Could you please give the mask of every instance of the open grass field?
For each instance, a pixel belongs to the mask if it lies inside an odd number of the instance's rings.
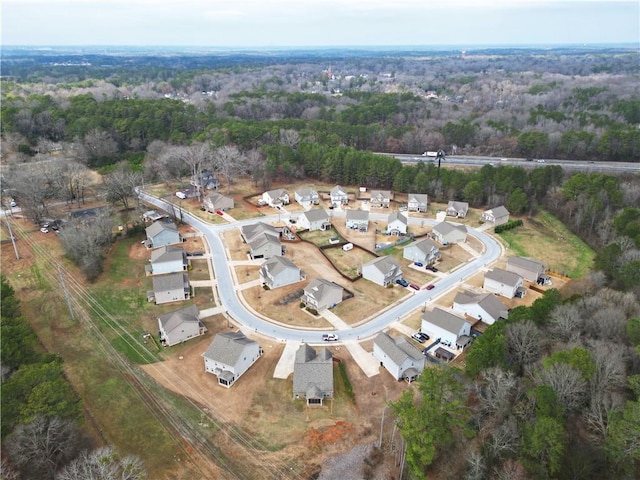
[[[525,219],[523,226],[498,234],[508,246],[507,255],[525,256],[535,258],[546,263],[551,271],[573,278],[580,278],[586,275],[593,267],[595,252],[581,240],[570,232],[557,218],[545,211],[541,211],[533,217]]]

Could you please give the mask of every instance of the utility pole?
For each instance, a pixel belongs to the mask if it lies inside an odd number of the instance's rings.
[[[14,249],[15,255],[18,260],[20,259],[16,244],[14,235],[13,235],[10,222],[8,218],[5,213],[5,218],[7,225],[10,238]]]
[[[59,263],[57,266],[60,279],[60,282],[64,293],[66,302],[72,319],[75,323],[75,316],[72,307],[68,291],[67,291],[65,282],[64,281],[64,277]]]

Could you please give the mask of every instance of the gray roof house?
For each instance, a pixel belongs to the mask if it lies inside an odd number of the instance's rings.
[[[466,242],[467,232],[467,228],[463,225],[455,225],[445,221],[443,221],[434,226],[431,233],[431,236],[442,245],[461,243]]]
[[[427,311],[423,314],[421,322],[421,331],[431,334],[432,338],[439,339],[441,343],[450,347],[455,347],[460,348],[468,344],[470,340],[471,323],[466,319],[442,309],[436,307],[433,311]]]
[[[149,226],[145,230],[147,238],[144,245],[148,248],[156,248],[168,245],[181,243],[183,240],[178,231],[176,224],[162,221],[156,221]]]
[[[145,267],[146,275],[154,275],[163,274],[186,271],[188,269],[189,261],[182,247],[167,245],[153,250],[151,253],[150,264]]]
[[[310,231],[319,230],[329,230],[331,226],[328,213],[323,209],[319,208],[317,209],[309,210],[301,214],[298,218],[298,224],[300,228],[305,228]]]
[[[240,229],[241,236],[246,243],[250,243],[249,242],[263,233],[266,233],[273,236],[279,240],[280,235],[279,231],[271,225],[263,222],[258,222],[256,223],[242,226]]]
[[[424,369],[425,363],[425,357],[420,350],[415,347],[404,337],[392,337],[382,331],[375,337],[373,345],[373,354],[375,358],[379,360],[381,366],[385,367],[390,374],[397,380],[406,380],[410,382],[414,381]]]
[[[280,232],[274,227],[263,222],[257,222],[259,223],[242,226],[240,230],[242,239],[248,244],[250,256],[255,259],[260,258],[270,258],[274,256],[282,255],[282,247],[280,243]]]
[[[207,212],[214,213],[219,210],[224,211],[234,208],[234,199],[217,192],[213,192],[206,196],[203,202],[203,206]]]
[[[509,213],[507,209],[503,206],[499,206],[494,208],[484,211],[481,216],[482,221],[496,225],[500,225],[509,222]]]
[[[446,215],[455,217],[460,218],[465,218],[468,211],[469,205],[467,202],[449,201],[448,205],[446,209]]]
[[[361,269],[362,277],[384,287],[394,283],[397,279],[402,278],[403,273],[399,265],[393,257],[389,256],[383,256],[374,259],[362,265]]]
[[[208,348],[202,355],[204,359],[205,371],[216,375],[219,385],[229,388],[256,362],[263,353],[262,349],[257,342],[248,338],[238,330],[237,332],[223,332],[216,335]]]
[[[304,272],[286,257],[278,256],[274,256],[266,261],[260,268],[259,273],[263,283],[272,289],[298,282],[305,279]]]
[[[204,170],[199,174],[193,175],[190,180],[190,184],[196,187],[197,190],[212,190],[216,189],[220,187],[220,182],[218,178],[214,176],[212,172],[208,170]]]
[[[367,231],[369,222],[369,212],[364,210],[356,209],[346,209],[345,221],[346,227],[352,229],[356,229],[360,231]]]
[[[403,248],[403,258],[407,259],[413,262],[420,262],[426,265],[432,264],[438,259],[440,258],[440,254],[438,245],[428,238],[426,237],[415,241]]]
[[[472,317],[485,323],[491,325],[501,318],[506,319],[508,315],[508,309],[496,296],[490,293],[474,293],[463,291],[465,292],[458,292],[454,298],[452,308],[455,312]]]
[[[206,328],[199,319],[199,311],[197,305],[191,305],[179,310],[162,315],[158,317],[158,324],[160,340],[163,345],[167,347],[178,344],[195,337],[202,335],[206,332]]]
[[[381,207],[388,208],[390,204],[391,198],[391,191],[385,190],[371,190],[371,197],[370,201],[371,207]]]
[[[537,282],[540,277],[546,278],[545,274],[547,267],[544,263],[532,258],[511,256],[507,260],[506,270],[518,274],[526,280],[532,282]]]
[[[293,399],[305,398],[308,405],[322,405],[325,398],[333,398],[333,360],[331,352],[325,346],[316,352],[312,347],[307,344],[303,343],[297,351],[295,356],[293,376]]]
[[[408,221],[406,216],[401,213],[397,212],[393,212],[388,216],[387,225],[387,233],[391,235],[398,235],[407,233],[407,227]]]
[[[408,200],[407,207],[409,211],[426,212],[428,205],[428,194],[408,194]]]
[[[309,187],[305,187],[295,191],[294,196],[296,202],[303,206],[316,205],[319,203],[319,196],[317,191]]]
[[[263,202],[272,207],[276,207],[284,205],[288,205],[290,201],[288,191],[280,188],[268,191],[263,193],[262,198]]]
[[[331,308],[341,302],[343,297],[343,287],[331,281],[323,279],[314,279],[305,288],[301,301],[306,305],[318,311],[327,308]]]
[[[483,287],[486,290],[508,298],[513,298],[516,296],[523,296],[525,291],[523,287],[523,278],[517,274],[500,268],[495,268],[492,270],[487,272],[485,275]]]
[[[335,185],[330,192],[330,198],[332,206],[336,207],[342,205],[346,205],[348,202],[348,193],[339,185]]]
[[[147,294],[148,300],[160,304],[186,300],[190,298],[190,285],[187,273],[178,272],[162,275],[152,276],[153,290]]]

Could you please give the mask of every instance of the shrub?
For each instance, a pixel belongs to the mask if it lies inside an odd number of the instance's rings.
[[[517,220],[509,220],[507,223],[495,226],[494,231],[496,233],[500,233],[504,231],[510,230],[523,225],[523,221],[519,219]]]

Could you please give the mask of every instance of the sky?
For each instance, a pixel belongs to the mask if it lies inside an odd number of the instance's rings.
[[[1,0],[2,45],[68,45],[197,46],[220,47],[259,47],[445,45],[458,45],[466,47],[496,45],[534,45],[640,43],[640,1],[636,0]]]

